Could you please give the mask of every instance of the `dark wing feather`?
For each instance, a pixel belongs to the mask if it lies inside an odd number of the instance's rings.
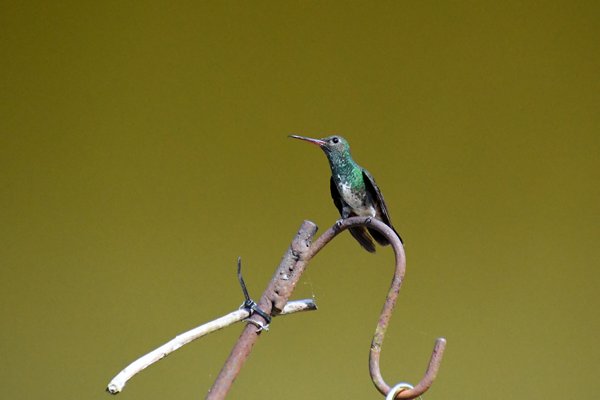
[[[330,190],[332,199],[340,214],[342,217],[343,209],[343,205],[341,196],[333,179],[331,176],[330,181]]]
[[[404,242],[393,226],[382,194],[373,177],[364,167],[362,170],[366,189],[376,204],[379,211],[377,217],[394,231],[402,243]],[[389,243],[387,239],[380,232],[373,229],[368,229],[371,235],[380,245],[388,245]]]
[[[366,227],[356,227],[352,228],[348,228],[351,234],[359,243],[364,249],[370,252],[375,252],[375,246],[368,233]],[[344,206],[343,201],[335,183],[332,176],[330,182],[330,190],[332,199],[341,216],[343,217],[343,210]]]

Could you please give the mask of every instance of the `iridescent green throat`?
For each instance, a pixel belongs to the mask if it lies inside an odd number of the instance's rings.
[[[365,186],[362,174],[362,169],[353,159],[349,152],[329,152],[331,153],[326,153],[330,164],[331,171],[335,181],[344,185],[349,185],[354,190],[359,190],[364,189]]]

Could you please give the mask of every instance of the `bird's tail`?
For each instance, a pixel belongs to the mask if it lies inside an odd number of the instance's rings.
[[[374,229],[368,228],[368,230],[370,234],[373,238],[378,243],[383,246],[389,245],[389,242],[383,234],[378,231]],[[399,235],[393,226],[389,225],[388,226],[393,230],[400,240],[402,244],[404,243],[401,236]]]
[[[375,246],[367,230],[364,226],[355,227],[349,228],[351,234],[359,243],[364,249],[372,253],[376,252]]]

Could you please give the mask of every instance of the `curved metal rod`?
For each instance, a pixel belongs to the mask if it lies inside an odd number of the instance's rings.
[[[388,394],[391,388],[382,378],[379,363],[382,343],[405,275],[406,267],[405,253],[401,242],[392,229],[382,222],[376,219],[361,217],[352,217],[340,221],[326,231],[310,246],[305,257],[306,262],[311,259],[329,242],[342,231],[354,226],[363,225],[378,230],[388,239],[395,253],[395,273],[382,310],[378,322],[371,345],[369,361],[369,367],[372,380],[377,389],[384,395]],[[396,395],[394,399],[414,399],[427,391],[435,379],[445,350],[446,342],[445,338],[437,338],[425,375],[421,381],[411,389],[403,390]]]

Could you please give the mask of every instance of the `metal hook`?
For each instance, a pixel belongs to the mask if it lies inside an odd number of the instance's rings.
[[[379,391],[383,394],[389,393],[391,390],[390,386],[384,381],[381,375],[379,362],[382,344],[391,315],[405,275],[406,267],[406,262],[404,250],[402,243],[393,230],[383,223],[372,218],[370,221],[365,221],[366,225],[374,228],[386,236],[394,250],[396,261],[396,266],[393,280],[381,313],[371,346],[369,363],[371,375],[373,382]],[[415,387],[403,390],[394,397],[397,399],[412,399],[418,397],[429,389],[436,377],[445,348],[446,342],[445,338],[437,338],[425,375]]]
[[[394,276],[378,321],[377,327],[372,340],[369,359],[369,368],[372,380],[377,389],[384,395],[388,395],[392,389],[383,379],[380,369],[380,354],[383,341],[406,271],[406,260],[403,246],[400,240],[393,230],[385,224],[377,219],[361,217],[351,217],[338,222],[315,241],[306,258],[311,259],[330,241],[340,232],[353,226],[367,226],[375,229],[383,234],[392,246],[395,254],[395,269]],[[446,345],[446,339],[438,338],[435,343],[434,348],[426,372],[420,382],[413,388],[407,388],[395,394],[395,399],[413,399],[418,397],[429,389],[437,375]]]

